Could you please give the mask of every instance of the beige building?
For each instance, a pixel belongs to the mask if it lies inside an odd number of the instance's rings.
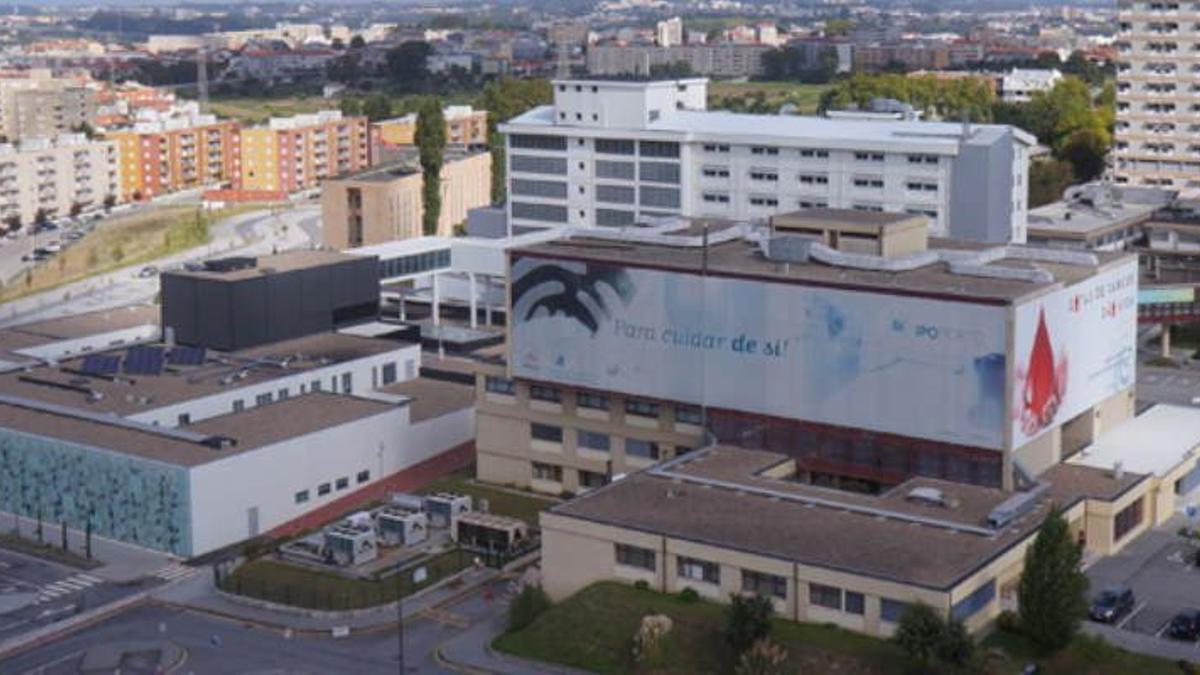
[[[1200,125],[1200,104],[1194,99],[1200,88],[1200,71],[1194,65],[1194,44],[1200,36],[1200,8],[1191,3],[1151,2],[1144,0],[1120,0],[1117,29],[1117,102],[1112,167],[1115,181],[1121,184],[1164,187],[1194,191],[1200,187],[1200,146],[1195,139]]]
[[[353,116],[347,117],[334,109],[284,118],[271,118],[266,125],[240,129],[240,188],[247,193],[281,196],[318,187],[323,179],[362,170],[369,166],[368,125],[366,117]]]
[[[116,200],[119,191],[117,155],[114,142],[92,141],[80,134],[64,134],[52,139],[46,138],[31,139],[15,144],[0,144],[0,218],[7,220],[16,215],[24,225],[34,224],[40,212],[49,217],[66,216],[76,209],[90,210],[102,207],[110,196]]]
[[[445,122],[446,143],[450,145],[483,145],[487,143],[488,112],[484,110],[477,110],[468,105],[446,106],[442,111]],[[372,144],[378,149],[391,149],[397,146],[405,146],[414,145],[417,125],[417,113],[411,113],[399,117],[371,123],[371,132]],[[386,152],[380,155],[387,162]]]
[[[399,161],[355,174],[325,180],[322,185],[322,207],[324,243],[339,250],[422,236],[423,202],[422,191],[423,179],[415,148],[410,147],[402,153]],[[437,236],[451,236],[455,226],[465,221],[469,210],[490,204],[491,156],[488,152],[447,149],[441,173],[442,201]]]
[[[86,123],[90,123],[97,110],[94,90],[72,79],[55,78],[45,71],[33,71],[29,77],[0,79],[0,134],[12,141],[30,138],[55,136],[61,133],[77,131]]]

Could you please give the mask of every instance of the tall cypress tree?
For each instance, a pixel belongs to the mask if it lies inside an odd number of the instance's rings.
[[[1028,550],[1018,590],[1019,609],[1022,631],[1045,653],[1051,653],[1065,647],[1076,634],[1081,619],[1086,611],[1088,580],[1081,568],[1082,547],[1071,539],[1068,525],[1059,508],[1055,507],[1046,517],[1033,544]]]
[[[415,140],[419,148],[419,158],[423,173],[423,234],[436,236],[441,208],[440,177],[446,143],[445,122],[441,99],[434,97],[430,97],[422,102],[418,112]]]

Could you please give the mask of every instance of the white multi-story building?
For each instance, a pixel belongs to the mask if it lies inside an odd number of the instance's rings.
[[[1027,102],[1031,101],[1034,94],[1051,90],[1064,77],[1059,69],[1021,69],[1015,68],[1003,75],[1000,82],[1000,97],[1005,102],[1012,103]]]
[[[1011,126],[920,122],[868,115],[831,118],[706,111],[706,79],[650,81],[555,80],[555,104],[534,109],[500,126],[508,140],[509,222],[516,226],[622,226],[665,215],[746,219],[815,207],[917,213],[931,217],[933,234],[992,242],[1025,241],[1028,154],[1037,139]]]
[[[1160,186],[1186,190],[1200,187],[1200,144],[1196,140],[1200,125],[1200,66],[1193,58],[1200,43],[1200,2],[1180,2],[1173,0],[1120,0],[1118,24],[1117,104],[1113,161],[1114,178],[1117,183],[1145,186]]]
[[[664,47],[668,47],[682,44],[684,35],[682,20],[679,16],[659,22],[656,25],[656,41],[659,46]]]
[[[16,144],[0,144],[0,217],[6,221],[17,218],[25,225],[33,224],[39,216],[50,217],[66,215],[75,210],[89,210],[101,207],[110,196],[115,199],[118,192],[118,172],[115,144],[108,141],[91,141],[81,134],[64,134],[54,138],[29,139]]]

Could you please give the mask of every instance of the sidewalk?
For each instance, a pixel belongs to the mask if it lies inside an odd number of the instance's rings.
[[[101,562],[102,566],[88,571],[88,573],[107,581],[118,583],[134,581],[149,575],[172,563],[175,559],[164,553],[93,535],[91,539],[92,558]],[[36,542],[36,519],[22,517],[18,519],[11,513],[0,511],[0,529],[12,533],[15,524],[19,523],[19,532],[26,539]],[[83,556],[85,548],[85,533],[77,529],[67,528],[68,551]],[[60,523],[43,521],[43,540],[56,545],[61,541]]]
[[[450,667],[504,675],[587,675],[587,672],[567,667],[528,660],[498,653],[489,646],[493,639],[505,630],[506,615],[501,613],[479,622],[442,644],[437,650],[436,657]]]
[[[233,599],[216,589],[211,570],[153,594],[155,598],[162,602],[276,629],[290,629],[297,632],[327,633],[333,629],[345,627],[355,632],[393,625],[397,619],[397,604],[393,603],[374,608],[342,612],[320,612],[298,608],[273,609]],[[400,604],[405,622],[428,610],[450,602],[501,576],[501,571],[484,567],[469,570],[459,577],[462,583],[452,584],[447,579],[404,599]]]

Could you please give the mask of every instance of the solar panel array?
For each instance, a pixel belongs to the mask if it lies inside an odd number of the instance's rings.
[[[206,357],[206,349],[203,347],[177,347],[171,348],[166,357],[170,364],[178,366],[197,366],[204,364]]]
[[[124,371],[127,374],[158,375],[162,373],[164,365],[164,351],[162,347],[137,346],[129,348],[126,352],[123,365]]]
[[[94,375],[115,375],[119,370],[121,360],[119,356],[98,354],[92,354],[84,356],[80,369],[84,373]]]

